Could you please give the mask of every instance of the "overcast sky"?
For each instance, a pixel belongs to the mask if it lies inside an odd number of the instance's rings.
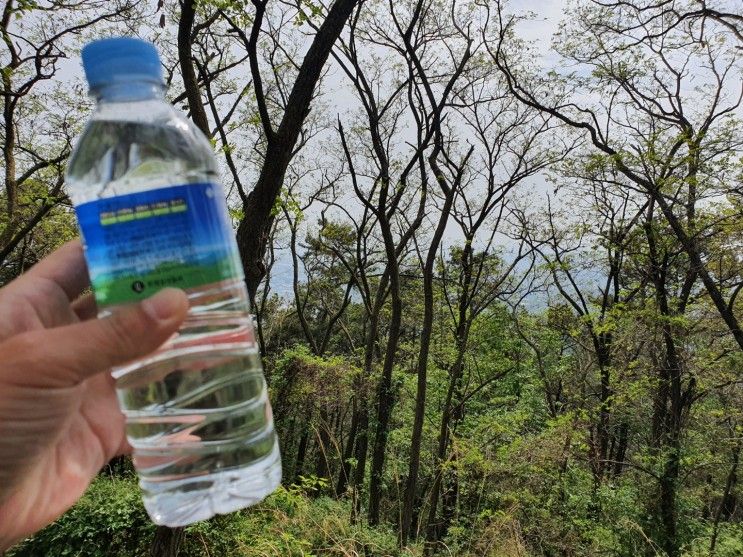
[[[551,40],[558,27],[561,20],[565,4],[565,0],[521,0],[513,4],[519,13],[533,12],[534,18],[521,22],[517,29],[517,35],[527,41],[541,56],[541,65],[546,68],[555,64],[555,54],[550,52]],[[351,86],[340,69],[336,68],[329,76],[325,85],[326,91],[326,101],[331,109],[339,112],[343,118],[343,113],[355,106]],[[291,258],[280,249],[274,268],[271,284],[272,290],[283,295],[289,295],[291,291]],[[519,186],[519,195],[535,206],[544,206],[549,187],[542,173],[528,179]],[[450,223],[442,242],[443,246],[454,245],[460,241],[460,232],[454,223]],[[308,227],[314,227],[317,220],[311,209],[303,223]],[[507,238],[502,237],[500,243],[506,246],[510,243]]]
[[[565,4],[565,0],[521,0],[513,5],[516,5],[525,12],[529,11],[536,14],[537,18],[522,23],[519,28],[519,36],[530,41],[540,50],[543,55],[547,55],[550,44],[550,40],[552,36],[557,29],[563,14]]]

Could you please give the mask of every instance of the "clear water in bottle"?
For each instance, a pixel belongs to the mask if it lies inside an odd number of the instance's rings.
[[[280,482],[281,462],[237,249],[218,175],[218,168],[208,140],[164,99],[160,66],[153,46],[134,39],[110,39],[93,43],[82,52],[86,75],[98,103],[69,163],[66,188],[76,208],[93,288],[102,315],[116,310],[117,306],[149,297],[164,286],[184,288],[190,298],[190,313],[177,335],[149,357],[113,371],[147,511],[157,524],[181,526],[257,503],[276,488]]]

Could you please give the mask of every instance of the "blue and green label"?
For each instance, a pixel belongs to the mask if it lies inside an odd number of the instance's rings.
[[[169,187],[93,201],[78,206],[76,210],[85,245],[86,256],[92,285],[99,307],[141,300],[163,288],[171,286],[186,289],[196,288],[229,279],[242,277],[242,271],[226,209],[221,186],[211,183],[198,183]]]

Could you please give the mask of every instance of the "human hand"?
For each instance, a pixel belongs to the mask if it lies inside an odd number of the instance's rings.
[[[167,289],[141,303],[122,309],[103,319],[95,318],[96,306],[91,295],[79,296],[89,283],[80,243],[75,241],[65,245],[23,275],[0,290],[0,471],[0,551],[53,521],[77,501],[97,473],[112,457],[128,450],[124,430],[124,419],[119,409],[110,368],[149,354],[161,345],[178,329],[188,310],[188,300],[181,290]]]

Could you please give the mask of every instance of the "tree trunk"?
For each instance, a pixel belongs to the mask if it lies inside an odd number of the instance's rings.
[[[597,356],[600,373],[600,408],[599,421],[597,429],[598,443],[598,450],[595,474],[595,484],[600,484],[603,478],[606,467],[606,462],[608,455],[608,449],[610,437],[610,429],[609,424],[611,409],[611,394],[612,396],[610,367],[611,361],[611,334],[601,334],[597,336]]]
[[[414,422],[411,437],[410,458],[403,504],[402,521],[400,532],[402,546],[406,545],[410,537],[413,517],[413,506],[416,499],[416,492],[420,460],[420,451],[425,411],[427,376],[427,368],[434,316],[434,290],[433,286],[434,270],[438,248],[447,224],[454,198],[454,191],[452,187],[447,194],[438,222],[437,227],[429,247],[423,271],[424,307],[424,316],[420,334],[420,345],[417,363],[417,385]]]
[[[300,479],[299,478],[302,474],[310,437],[309,433],[310,427],[308,423],[304,421],[304,427],[301,439],[299,445],[293,473],[295,483],[299,483]]]
[[[382,493],[382,479],[387,441],[392,408],[394,404],[394,395],[392,391],[392,376],[399,339],[402,314],[402,303],[399,272],[396,251],[390,224],[385,218],[380,218],[380,224],[385,241],[390,281],[391,306],[391,316],[381,378],[377,390],[377,425],[373,448],[369,495],[369,524],[373,526],[378,524],[380,519],[380,505]]]
[[[659,511],[663,532],[661,545],[668,557],[679,557],[679,542],[677,534],[677,494],[679,471],[679,447],[670,447],[659,483]]]
[[[458,305],[458,315],[455,336],[457,351],[456,358],[450,373],[450,379],[441,419],[436,458],[436,471],[430,497],[430,504],[426,532],[426,554],[433,550],[435,544],[440,538],[441,524],[437,523],[438,502],[440,497],[443,483],[444,467],[455,406],[454,402],[464,370],[464,359],[467,348],[470,328],[473,317],[470,311],[470,287],[472,283],[472,237],[466,237],[460,260],[462,279],[461,295]]]
[[[356,436],[358,427],[359,417],[356,401],[355,399],[353,404],[351,421],[349,435],[345,445],[342,457],[343,461],[341,464],[341,468],[336,486],[336,494],[341,497],[344,494],[351,479],[352,469],[352,460],[354,453],[356,442]]]
[[[369,405],[367,393],[367,382],[371,376],[376,355],[379,324],[379,318],[386,296],[387,277],[386,272],[382,277],[376,293],[374,304],[368,316],[368,327],[366,331],[363,374],[358,376],[354,383],[354,390],[358,413],[354,452],[355,468],[350,478],[353,488],[353,497],[352,520],[356,520],[360,512],[363,499],[363,488],[369,440]]]
[[[426,537],[427,555],[440,538],[441,528],[441,523],[437,522],[438,504],[444,482],[446,456],[449,443],[454,405],[453,401],[463,372],[464,345],[462,345],[452,370],[441,420],[436,457],[436,471],[430,497]],[[464,322],[461,322],[459,332],[465,337]]]
[[[190,116],[195,125],[202,131],[207,138],[211,137],[207,116],[202,101],[197,79],[192,60],[192,32],[195,15],[195,6],[193,0],[180,0],[181,14],[179,21],[177,42],[179,63],[189,108]]]
[[[615,478],[621,475],[628,445],[629,424],[624,420],[619,427],[619,435],[617,441],[617,445],[613,455],[613,462],[614,460],[612,474]]]
[[[329,432],[330,424],[330,419],[326,410],[322,407],[320,414],[318,440],[318,449],[317,454],[315,475],[319,478],[331,478],[329,470],[328,456],[327,452],[330,444],[330,436]]]
[[[15,226],[15,213],[17,197],[16,170],[15,156],[16,132],[14,117],[14,112],[16,101],[14,97],[11,79],[11,72],[2,72],[4,111],[3,109],[4,127],[3,160],[6,195],[6,216],[8,221],[2,235],[2,241],[4,245],[13,234]],[[5,8],[6,12],[12,8],[9,2]]]
[[[284,181],[285,174],[302,127],[309,110],[315,88],[334,44],[359,0],[336,0],[328,12],[303,60],[288,100],[282,120],[277,131],[266,138],[268,143],[263,166],[256,184],[244,204],[244,216],[238,225],[237,240],[245,271],[246,283],[251,297],[255,296],[259,284],[265,273],[263,259],[271,225],[273,221],[273,207]],[[270,129],[270,123],[264,121],[264,125]]]
[[[150,553],[152,557],[178,557],[179,552],[185,537],[185,528],[169,528],[165,526],[158,526],[151,547]]]
[[[654,410],[652,426],[652,445],[655,453],[663,462],[662,471],[658,481],[658,499],[655,511],[655,519],[660,531],[656,541],[669,557],[678,557],[680,553],[680,546],[678,538],[677,495],[680,471],[681,436],[684,416],[692,402],[695,383],[692,378],[684,391],[682,387],[682,364],[671,318],[678,316],[678,312],[671,309],[667,282],[669,262],[667,254],[661,257],[652,224],[653,202],[648,207],[648,219],[644,226],[650,255],[650,273],[655,289],[655,296],[661,320],[663,358],[658,370],[659,377],[654,403]]]
[[[715,514],[712,537],[711,537],[709,554],[713,557],[715,553],[720,521],[724,518],[729,519],[735,508],[735,497],[733,494],[738,478],[737,473],[739,465],[742,444],[739,442],[732,452],[732,464],[726,480],[726,485],[718,508]]]
[[[438,539],[444,538],[447,534],[449,527],[456,517],[459,494],[459,479],[457,467],[457,455],[454,451],[450,459],[450,466],[444,478],[446,480],[444,484],[445,487],[442,494],[442,518],[438,534]]]
[[[355,466],[354,472],[352,476],[354,495],[353,520],[356,520],[360,513],[363,496],[364,479],[368,449],[369,414],[366,400],[361,400],[362,407],[360,408],[356,441],[354,452]]]

